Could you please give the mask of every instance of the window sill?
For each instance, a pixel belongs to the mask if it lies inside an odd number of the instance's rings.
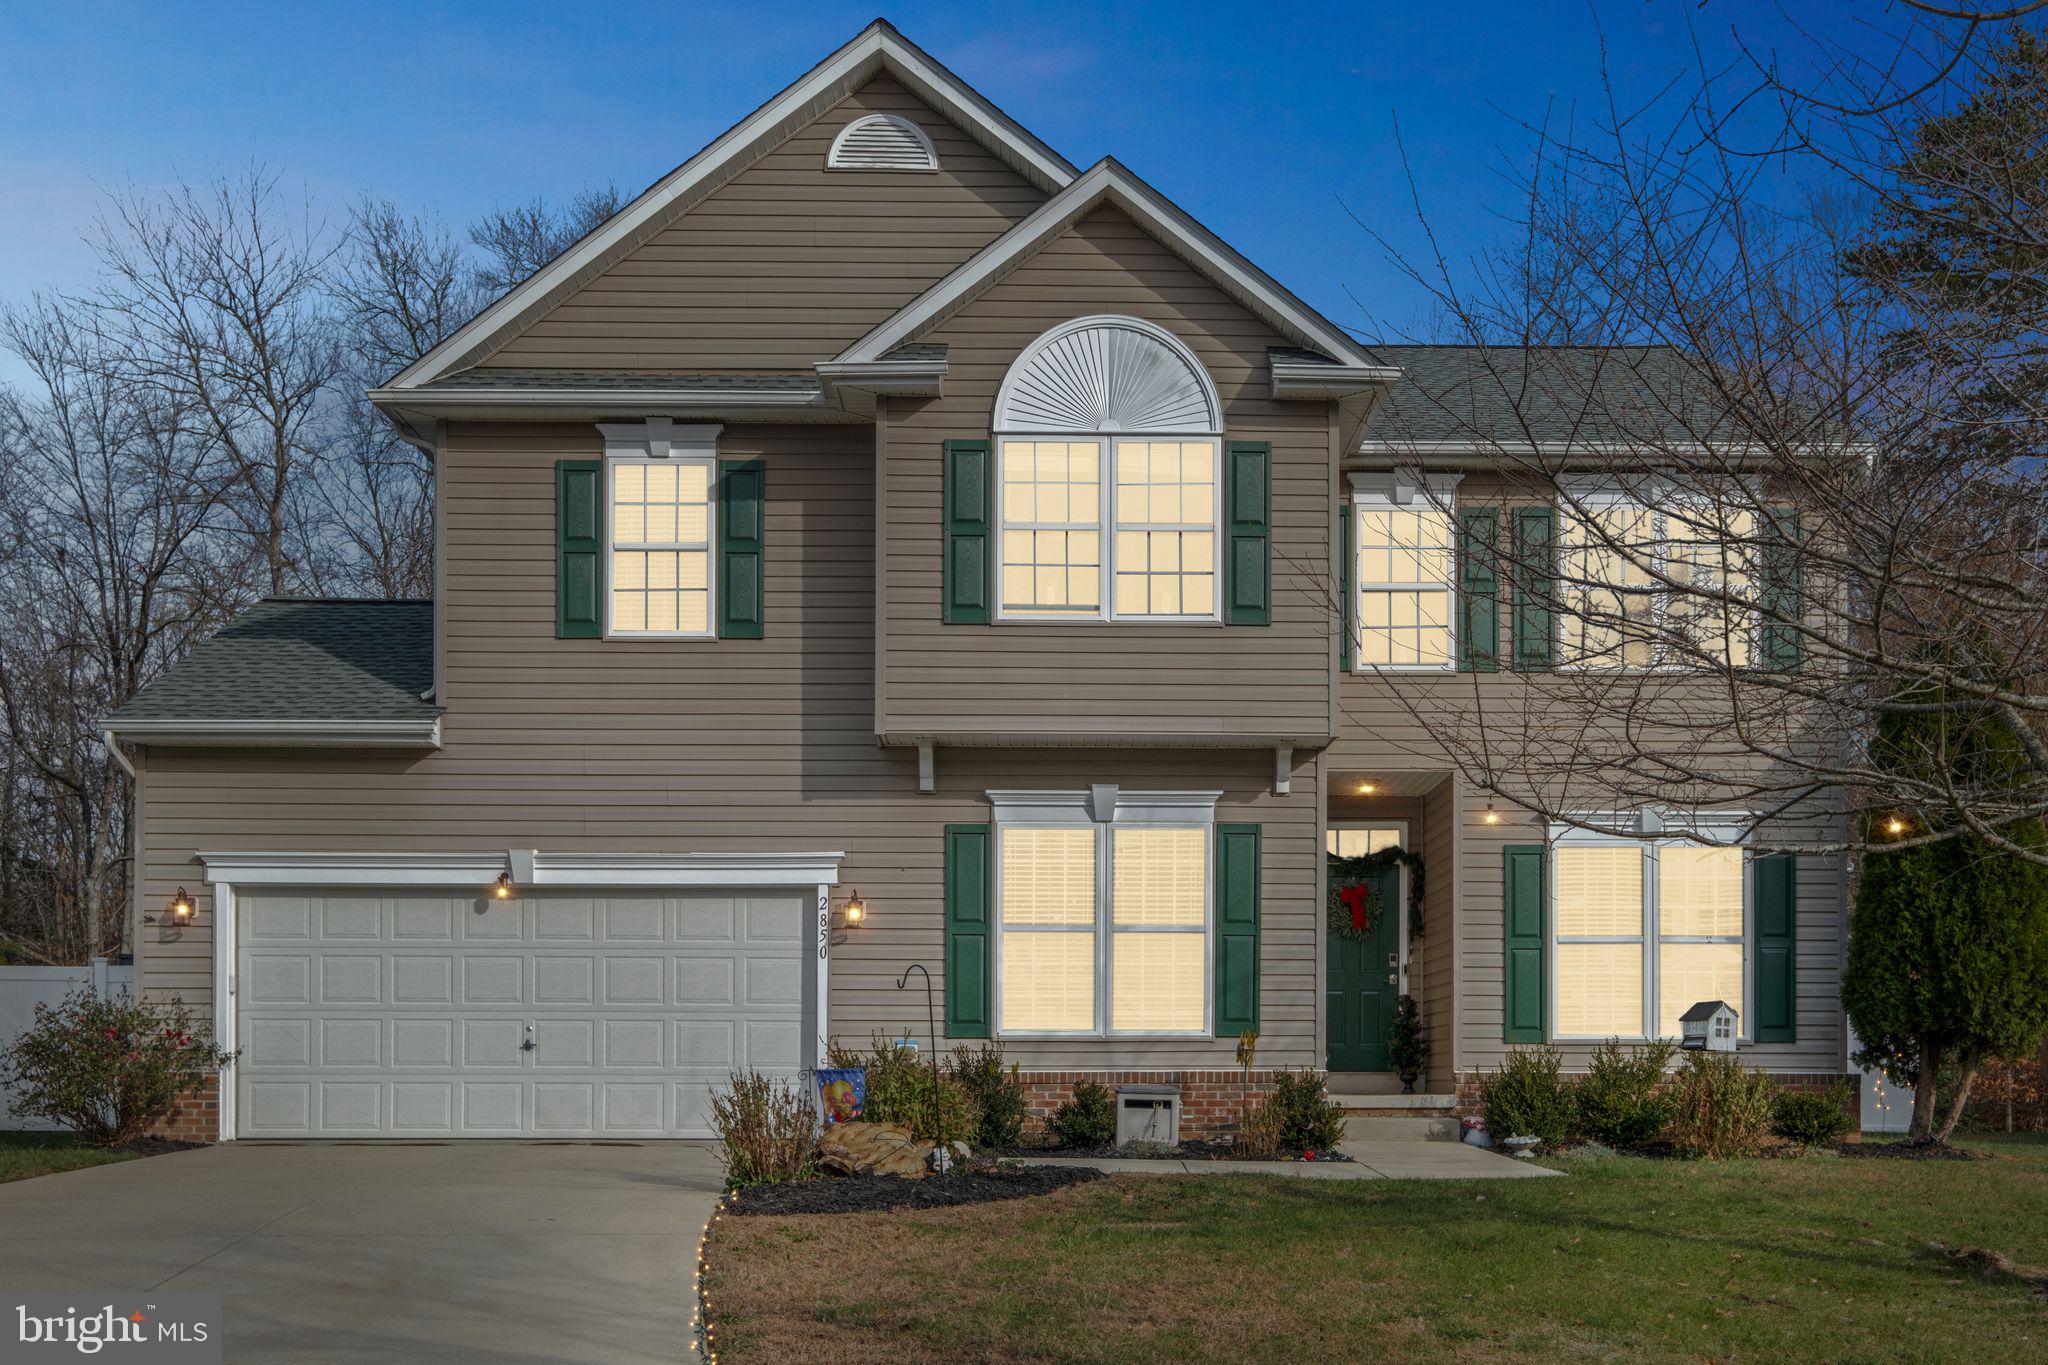
[[[1029,1033],[1019,1032],[996,1032],[995,1039],[1005,1042],[1124,1042],[1210,1040],[1221,1042],[1235,1042],[1230,1039],[1217,1039],[1207,1030],[1178,1032],[1116,1033],[1086,1032]]]
[[[1071,617],[1039,616],[994,616],[992,625],[1030,627],[1078,625],[1091,627],[1169,625],[1219,627],[1225,624],[1218,616],[1181,616],[1109,617],[1077,614]]]

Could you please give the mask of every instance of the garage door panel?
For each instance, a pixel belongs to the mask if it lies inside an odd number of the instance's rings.
[[[805,1053],[808,949],[804,895],[531,895],[506,902],[471,895],[266,893],[248,888],[239,895],[242,1060],[238,1065],[238,1129],[243,1136],[708,1136],[710,1097],[737,1067],[796,1075]]]

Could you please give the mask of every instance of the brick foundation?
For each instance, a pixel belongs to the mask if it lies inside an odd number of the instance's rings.
[[[201,1091],[180,1101],[166,1120],[155,1128],[151,1135],[175,1140],[212,1143],[219,1140],[219,1076],[211,1076]]]
[[[1257,1068],[1248,1074],[1238,1069],[1194,1071],[1090,1071],[1020,1072],[1027,1100],[1026,1138],[1044,1133],[1047,1120],[1057,1106],[1071,1096],[1075,1083],[1088,1079],[1113,1091],[1120,1085],[1167,1085],[1179,1088],[1181,1100],[1180,1132],[1184,1140],[1228,1136],[1240,1119],[1247,1097],[1254,1102],[1274,1089],[1277,1071]]]

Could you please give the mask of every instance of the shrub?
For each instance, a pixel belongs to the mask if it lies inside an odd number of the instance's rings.
[[[1721,1159],[1755,1155],[1769,1129],[1778,1086],[1771,1076],[1747,1069],[1731,1054],[1701,1051],[1688,1053],[1688,1065],[1676,1074],[1672,1083],[1673,1116],[1669,1127],[1674,1149],[1682,1156]]]
[[[1576,1084],[1577,1131],[1584,1136],[1616,1148],[1638,1147],[1650,1142],[1661,1133],[1671,1117],[1672,1103],[1665,1091],[1666,1073],[1678,1049],[1668,1041],[1656,1040],[1625,1050],[1617,1040],[1609,1040],[1594,1051],[1589,1073]]]
[[[976,1150],[1011,1148],[1019,1143],[1027,1107],[1025,1091],[1014,1064],[1005,1069],[1001,1044],[993,1042],[980,1047],[956,1046],[951,1063],[951,1076],[976,1104],[979,1121],[969,1140]]]
[[[93,1146],[118,1146],[141,1137],[167,1119],[180,1099],[196,1094],[234,1055],[215,1048],[210,1026],[178,1001],[163,1003],[100,995],[82,988],[55,1006],[37,1004],[32,1024],[0,1056],[0,1080],[13,1090],[12,1107],[17,1115],[41,1118],[67,1126]]]
[[[1247,1160],[1270,1160],[1279,1156],[1283,1147],[1285,1124],[1281,1108],[1274,1097],[1268,1095],[1247,1109],[1233,1137],[1232,1144],[1233,1155]]]
[[[1805,1146],[1828,1146],[1840,1141],[1856,1125],[1850,1107],[1856,1098],[1846,1085],[1839,1085],[1822,1092],[1785,1091],[1778,1095],[1772,1110],[1771,1131],[1778,1136]]]
[[[1270,1102],[1277,1110],[1281,1127],[1281,1146],[1291,1152],[1319,1151],[1335,1146],[1344,1139],[1342,1109],[1326,1096],[1326,1076],[1318,1071],[1280,1071]]]
[[[836,1067],[862,1067],[865,1071],[866,1097],[862,1115],[866,1121],[892,1124],[909,1129],[919,1138],[938,1141],[941,1121],[946,1139],[972,1142],[980,1123],[980,1114],[972,1095],[955,1079],[941,1075],[938,1080],[939,1106],[935,1113],[933,1101],[934,1074],[932,1061],[913,1047],[876,1035],[872,1037],[873,1052],[866,1054],[834,1044],[828,1050],[828,1060]]]
[[[1071,1097],[1056,1108],[1049,1125],[1063,1147],[1088,1149],[1110,1147],[1116,1136],[1116,1117],[1113,1097],[1107,1088],[1096,1082],[1084,1080],[1076,1083]]]
[[[1395,1015],[1388,1037],[1389,1060],[1398,1074],[1407,1075],[1419,1074],[1426,1066],[1429,1050],[1429,1044],[1420,1019],[1418,1004],[1411,995],[1403,994],[1397,998]]]
[[[1498,1143],[1515,1136],[1536,1136],[1548,1147],[1562,1143],[1576,1118],[1573,1096],[1561,1073],[1561,1055],[1550,1047],[1512,1048],[1501,1066],[1488,1074],[1482,1083],[1481,1100],[1487,1133]]]
[[[804,1179],[814,1174],[813,1162],[818,1136],[818,1113],[803,1086],[775,1080],[752,1071],[732,1073],[729,1091],[712,1095],[712,1124],[719,1139],[730,1182],[741,1186]]]

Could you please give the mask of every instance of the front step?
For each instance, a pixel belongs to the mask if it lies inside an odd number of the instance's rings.
[[[1456,1100],[1453,1095],[1441,1094],[1361,1093],[1348,1091],[1329,1091],[1329,1098],[1349,1114],[1369,1114],[1397,1116],[1448,1111],[1455,1107]]]
[[[1346,1142],[1395,1141],[1457,1141],[1462,1133],[1458,1118],[1446,1114],[1431,1116],[1347,1115],[1344,1120],[1344,1133]]]

